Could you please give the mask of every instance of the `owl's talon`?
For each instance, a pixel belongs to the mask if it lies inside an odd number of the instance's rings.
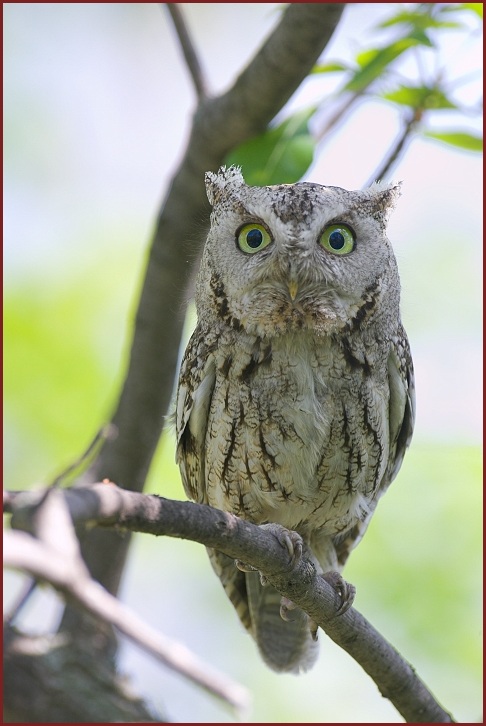
[[[292,610],[296,609],[296,605],[290,600],[282,595],[280,607],[280,615],[283,620],[287,622],[291,622],[294,621],[294,618],[290,617],[289,614]]]
[[[281,525],[274,523],[268,523],[270,524],[261,525],[261,528],[271,532],[278,540],[281,545],[287,550],[290,558],[290,568],[294,568],[299,562],[302,556],[303,550],[303,539],[297,532],[287,529]]]
[[[235,559],[234,563],[236,564],[235,565],[240,571],[245,572],[252,572],[257,571],[257,568],[256,568],[237,559]]]
[[[309,618],[309,626],[312,639],[315,643],[318,639],[318,629],[319,627],[317,623],[311,618]]]
[[[336,571],[330,571],[320,575],[324,580],[329,583],[341,598],[341,603],[336,611],[335,616],[343,615],[352,605],[355,598],[356,590],[355,586],[348,582]]]

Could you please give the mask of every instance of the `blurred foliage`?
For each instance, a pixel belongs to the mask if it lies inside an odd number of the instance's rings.
[[[227,156],[226,163],[241,166],[247,183],[256,186],[297,182],[307,172],[313,161],[318,139],[322,141],[343,117],[359,101],[380,99],[392,104],[402,119],[405,137],[417,134],[426,139],[433,139],[452,146],[474,152],[481,152],[483,147],[482,137],[466,129],[452,129],[445,131],[435,128],[430,111],[457,111],[465,119],[469,116],[479,116],[483,108],[480,100],[472,109],[454,100],[454,94],[468,79],[453,79],[453,69],[438,68],[437,59],[438,34],[450,31],[462,32],[466,36],[471,32],[464,20],[465,15],[474,15],[479,31],[482,27],[483,3],[448,4],[444,3],[421,3],[404,10],[402,4],[395,4],[395,13],[375,26],[375,34],[393,27],[397,36],[386,44],[360,50],[355,57],[355,66],[332,60],[314,67],[312,74],[336,73],[343,77],[343,83],[332,96],[326,96],[319,106],[303,110],[241,145]],[[414,51],[419,76],[414,84],[403,82],[401,61]],[[309,121],[324,106],[332,117],[325,127],[310,134]],[[426,72],[431,50],[434,55],[434,70]],[[404,144],[401,135],[396,143]]]
[[[248,185],[258,186],[297,182],[313,162],[316,142],[309,129],[309,120],[316,109],[312,108],[291,116],[279,125],[269,130],[264,134],[249,140],[228,155],[226,161],[228,165],[235,165],[244,167],[245,180]]]
[[[138,250],[118,252],[123,243],[119,238],[116,252],[106,240],[100,243],[101,255],[92,263],[59,277],[55,285],[45,285],[42,279],[26,280],[13,286],[6,286],[4,294],[4,338],[7,344],[4,351],[4,415],[8,423],[5,433],[4,476],[6,488],[23,489],[35,482],[47,483],[81,454],[101,426],[108,421],[120,386],[124,362],[124,350],[129,334],[132,303],[126,281],[131,279],[134,286],[138,284],[132,272],[140,262]]]
[[[452,710],[459,721],[476,722],[481,721],[481,714],[472,710],[481,698],[480,674],[482,659],[482,607],[481,590],[482,568],[482,454],[479,446],[462,447],[412,444],[398,477],[380,503],[365,538],[350,559],[345,575],[358,587],[357,606],[380,630],[415,668],[443,705]],[[466,703],[472,704],[468,712]]]

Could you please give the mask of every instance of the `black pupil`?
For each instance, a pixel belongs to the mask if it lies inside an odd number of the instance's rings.
[[[258,248],[262,244],[263,240],[263,235],[261,231],[257,229],[252,229],[247,233],[246,240],[249,247],[253,249]]]
[[[335,250],[339,250],[343,248],[345,244],[345,238],[341,231],[335,230],[330,234],[329,239],[329,243],[331,247]]]

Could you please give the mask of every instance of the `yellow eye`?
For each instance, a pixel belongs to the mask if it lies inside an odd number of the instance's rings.
[[[237,239],[238,245],[243,252],[253,254],[268,246],[272,240],[272,238],[268,231],[262,225],[255,223],[250,223],[242,227],[237,234]]]
[[[341,255],[346,255],[353,251],[355,244],[354,234],[349,226],[342,224],[334,224],[336,225],[331,225],[325,229],[319,240],[322,247],[332,254]]]

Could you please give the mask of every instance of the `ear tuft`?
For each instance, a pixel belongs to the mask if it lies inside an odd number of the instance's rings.
[[[244,179],[241,171],[241,167],[237,166],[231,166],[228,168],[222,165],[217,173],[209,171],[205,173],[205,180],[206,190],[209,202],[213,206],[219,201],[225,192],[227,187],[233,188],[244,185]]]
[[[385,182],[377,181],[364,190],[373,216],[381,221],[386,222],[397,201],[401,194],[401,188],[402,182]]]

